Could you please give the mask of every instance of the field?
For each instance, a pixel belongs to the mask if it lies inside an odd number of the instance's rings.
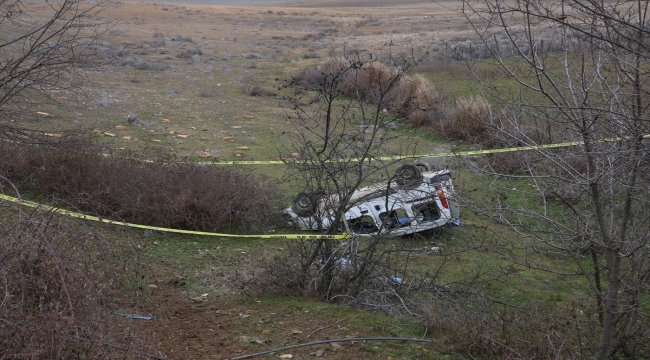
[[[278,143],[283,141],[288,105],[281,100],[278,81],[305,67],[315,66],[334,54],[364,50],[377,54],[400,54],[414,52],[433,74],[437,72],[426,52],[443,52],[446,44],[463,41],[470,32],[458,14],[440,5],[426,3],[395,6],[379,4],[375,7],[340,7],[336,4],[270,7],[222,7],[128,2],[105,15],[119,20],[104,37],[99,52],[119,66],[108,66],[86,74],[87,82],[83,94],[61,94],[55,107],[38,109],[55,117],[62,116],[81,126],[90,126],[100,134],[107,132],[106,141],[112,148],[155,146],[180,156],[201,156],[207,159],[232,160],[268,160],[280,157]],[[441,145],[422,142],[417,150],[421,153],[439,152]],[[124,119],[132,113],[140,120],[130,125]],[[127,126],[127,130],[115,130],[118,125]],[[60,130],[55,125],[49,132]]]
[[[412,70],[423,75],[443,94],[465,96],[476,91],[471,74],[460,64],[439,61],[450,48],[472,37],[472,31],[456,8],[457,1],[427,2],[407,1],[398,3],[380,0],[328,1],[275,4],[253,1],[236,3],[256,6],[208,5],[201,1],[176,1],[154,3],[129,1],[105,12],[106,17],[115,21],[98,46],[98,53],[112,63],[85,73],[82,93],[60,92],[50,102],[33,109],[51,120],[45,132],[55,134],[73,126],[98,137],[107,149],[153,150],[176,157],[202,161],[273,160],[292,155],[283,152],[284,132],[293,131],[286,119],[291,107],[283,99],[278,79],[285,79],[301,69],[313,67],[338,54],[368,51],[377,54],[413,54],[420,64]],[[453,352],[445,352],[445,333],[423,327],[408,317],[392,318],[378,312],[366,312],[313,299],[248,295],[239,278],[258,269],[260,259],[283,252],[289,244],[282,240],[242,239],[171,235],[153,231],[119,231],[113,236],[135,237],[144,255],[144,286],[138,299],[117,299],[110,305],[121,313],[154,315],[153,320],[138,320],[116,316],[111,318],[117,326],[132,329],[133,338],[123,340],[135,346],[124,351],[127,358],[150,355],[172,359],[225,359],[289,345],[329,339],[376,337],[430,338],[430,332],[437,332],[435,343],[363,341],[328,344],[282,351],[261,358],[276,358],[282,353],[291,353],[293,358],[372,359],[454,358]],[[528,268],[514,268],[508,255],[521,256],[523,247],[510,248],[514,234],[468,212],[463,214],[463,226],[420,237],[394,240],[385,245],[413,252],[413,262],[429,268],[448,261],[457,264],[445,275],[448,282],[474,272],[492,273],[502,286],[486,285],[494,297],[506,302],[523,303],[532,297],[551,307],[562,302],[567,291],[581,300],[585,285],[579,281],[559,281],[563,276],[541,278]],[[416,153],[447,152],[451,147],[438,135],[400,123],[395,131],[395,148],[404,143],[417,143]],[[478,191],[471,174],[463,173],[462,163],[448,163],[458,176],[456,186],[461,190]],[[279,179],[283,170],[276,165],[245,169]],[[38,16],[44,5],[35,1],[33,16]],[[443,248],[444,255],[429,251],[433,247]],[[287,191],[296,184],[282,184]],[[531,256],[531,264],[541,260]],[[563,258],[554,265],[562,267]]]

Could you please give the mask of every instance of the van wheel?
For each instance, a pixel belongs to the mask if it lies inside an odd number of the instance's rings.
[[[395,174],[396,181],[398,185],[405,187],[415,187],[419,186],[422,182],[422,175],[419,168],[414,164],[403,164],[396,169]]]
[[[432,166],[431,168],[430,164],[420,161],[416,162],[413,164],[418,168],[421,173],[430,171],[432,170]]]
[[[298,194],[293,198],[292,203],[292,209],[298,216],[303,217],[308,217],[314,215],[316,212],[318,200],[316,195],[309,193],[302,192]]]

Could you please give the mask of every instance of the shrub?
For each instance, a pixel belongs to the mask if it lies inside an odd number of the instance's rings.
[[[202,50],[201,50],[197,48],[193,49],[189,49],[183,52],[178,53],[176,56],[177,58],[184,59],[189,59],[196,55],[201,55],[203,54]]]
[[[411,76],[405,75],[397,78],[395,73],[389,67],[378,61],[373,61],[363,64],[359,67],[341,58],[333,58],[324,63],[317,69],[302,69],[291,78],[291,84],[298,87],[316,88],[329,85],[336,77],[338,82],[337,89],[344,96],[356,98],[373,103],[377,103],[381,100],[386,108],[395,114],[403,117],[413,126],[423,126],[431,124],[440,111],[441,98],[433,85],[420,75]],[[385,91],[392,86],[391,91]]]
[[[423,121],[418,119],[424,119],[421,113],[411,116],[415,112],[427,112],[437,108],[440,98],[437,91],[433,85],[420,75],[402,77],[389,94],[387,101],[389,108],[396,113],[406,117],[409,122],[413,125],[420,126],[424,125]]]
[[[485,99],[476,97],[457,98],[454,105],[447,113],[447,114],[436,121],[432,121],[431,125],[438,133],[443,134],[451,140],[462,140],[474,142],[489,143],[494,141],[493,136],[488,127],[491,114],[491,110],[489,105]]]
[[[324,73],[320,70],[316,69],[302,69],[292,76],[290,82],[295,85],[305,87],[315,87],[322,83],[325,77]]]
[[[78,145],[74,148],[23,147],[2,143],[0,154],[1,171],[24,188],[52,196],[84,211],[124,221],[157,226],[208,231],[232,229],[253,230],[266,226],[273,218],[279,196],[276,190],[243,170],[228,166],[209,166],[186,162],[170,162],[160,156],[149,162],[143,162],[141,157],[132,153],[125,153],[103,156],[97,147],[90,145]]]
[[[245,91],[248,95],[253,96],[273,96],[276,95],[272,92],[265,89],[259,85],[255,84],[251,84],[251,85],[245,87]]]
[[[125,353],[116,346],[141,349],[143,344],[138,344],[133,329],[110,319],[110,305],[118,298],[130,301],[125,295],[136,295],[131,289],[138,289],[143,270],[138,261],[138,241],[128,232],[116,234],[88,223],[41,210],[31,212],[3,201],[0,205],[0,222],[2,229],[0,240],[0,285],[3,289],[0,301],[0,358],[47,358],[51,359],[94,358],[124,358]],[[112,344],[116,347],[108,347],[101,344]]]
[[[247,53],[242,55],[242,57],[245,59],[263,59],[266,57],[262,55],[257,53]]]
[[[194,42],[192,38],[190,37],[185,37],[182,35],[178,34],[172,37],[171,36],[171,41],[187,42],[192,43]]]
[[[355,98],[360,97],[361,99],[375,103],[379,102],[380,98],[394,79],[394,76],[389,68],[385,65],[377,61],[373,61],[362,65],[360,68],[355,68],[346,74],[345,80],[339,86],[339,90],[347,96]]]
[[[209,88],[202,88],[197,91],[197,96],[204,98],[209,98],[214,97],[218,95],[218,92],[215,90],[217,89]]]

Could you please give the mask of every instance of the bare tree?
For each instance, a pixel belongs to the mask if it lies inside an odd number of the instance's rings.
[[[387,59],[382,62],[366,54],[355,54],[354,56],[334,58],[316,69],[306,70],[290,79],[286,85],[295,94],[287,99],[293,106],[288,117],[294,131],[285,133],[284,148],[280,149],[283,155],[295,157],[288,162],[287,180],[303,186],[294,199],[293,209],[314,220],[313,228],[330,234],[344,232],[352,234],[363,232],[362,226],[372,227],[377,234],[362,240],[356,238],[340,243],[326,239],[302,244],[298,273],[309,274],[314,264],[319,265],[317,290],[327,298],[358,292],[372,276],[387,279],[396,273],[395,263],[384,262],[387,254],[377,249],[389,230],[373,222],[347,222],[345,214],[356,204],[371,197],[388,199],[392,187],[400,186],[409,170],[420,171],[414,167],[402,167],[395,173],[398,155],[413,154],[417,144],[410,139],[405,142],[400,140],[395,132],[395,117],[387,109],[393,109],[396,102],[407,103],[406,99],[400,99],[400,89],[411,80],[405,71],[410,63],[406,60]],[[363,200],[355,193],[360,187],[378,183],[382,184],[368,190]],[[344,276],[334,276],[342,267],[346,269]]]
[[[464,1],[462,10],[478,35],[489,57],[484,62],[498,66],[519,90],[484,82],[486,89],[500,105],[490,125],[504,142],[525,145],[538,145],[552,142],[575,141],[577,146],[563,149],[539,149],[533,152],[514,155],[521,170],[507,175],[495,167],[485,166],[481,170],[498,178],[491,186],[497,188],[498,197],[489,203],[474,204],[485,213],[536,240],[547,250],[560,251],[574,259],[575,271],[586,280],[591,290],[597,321],[600,325],[599,344],[593,354],[584,351],[581,356],[608,359],[617,355],[632,358],[641,356],[638,346],[648,339],[648,323],[642,317],[642,300],[650,288],[650,227],[650,210],[647,193],[650,188],[648,145],[647,135],[650,131],[648,104],[650,48],[649,3],[645,1],[554,0],[521,0],[515,1],[486,0],[477,2]]]
[[[0,0],[0,27],[4,28],[0,36],[0,127],[2,137],[18,141],[36,141],[42,122],[26,122],[31,118],[38,117],[33,105],[52,100],[52,94],[57,91],[72,91],[79,87],[82,79],[77,72],[81,69],[95,66],[100,59],[93,54],[92,47],[103,33],[112,25],[112,21],[103,20],[98,16],[102,10],[116,3],[112,0],[44,0],[38,3],[26,3],[21,0]]]

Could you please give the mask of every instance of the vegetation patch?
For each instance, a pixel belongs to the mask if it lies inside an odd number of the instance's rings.
[[[61,147],[39,146],[24,146],[3,142],[0,153],[2,173],[23,189],[57,199],[60,204],[111,219],[155,226],[204,231],[260,231],[272,224],[282,198],[271,185],[240,169],[230,166],[203,165],[190,162],[172,161],[169,157],[152,155],[148,157],[129,152],[103,154],[100,147],[79,143]]]

